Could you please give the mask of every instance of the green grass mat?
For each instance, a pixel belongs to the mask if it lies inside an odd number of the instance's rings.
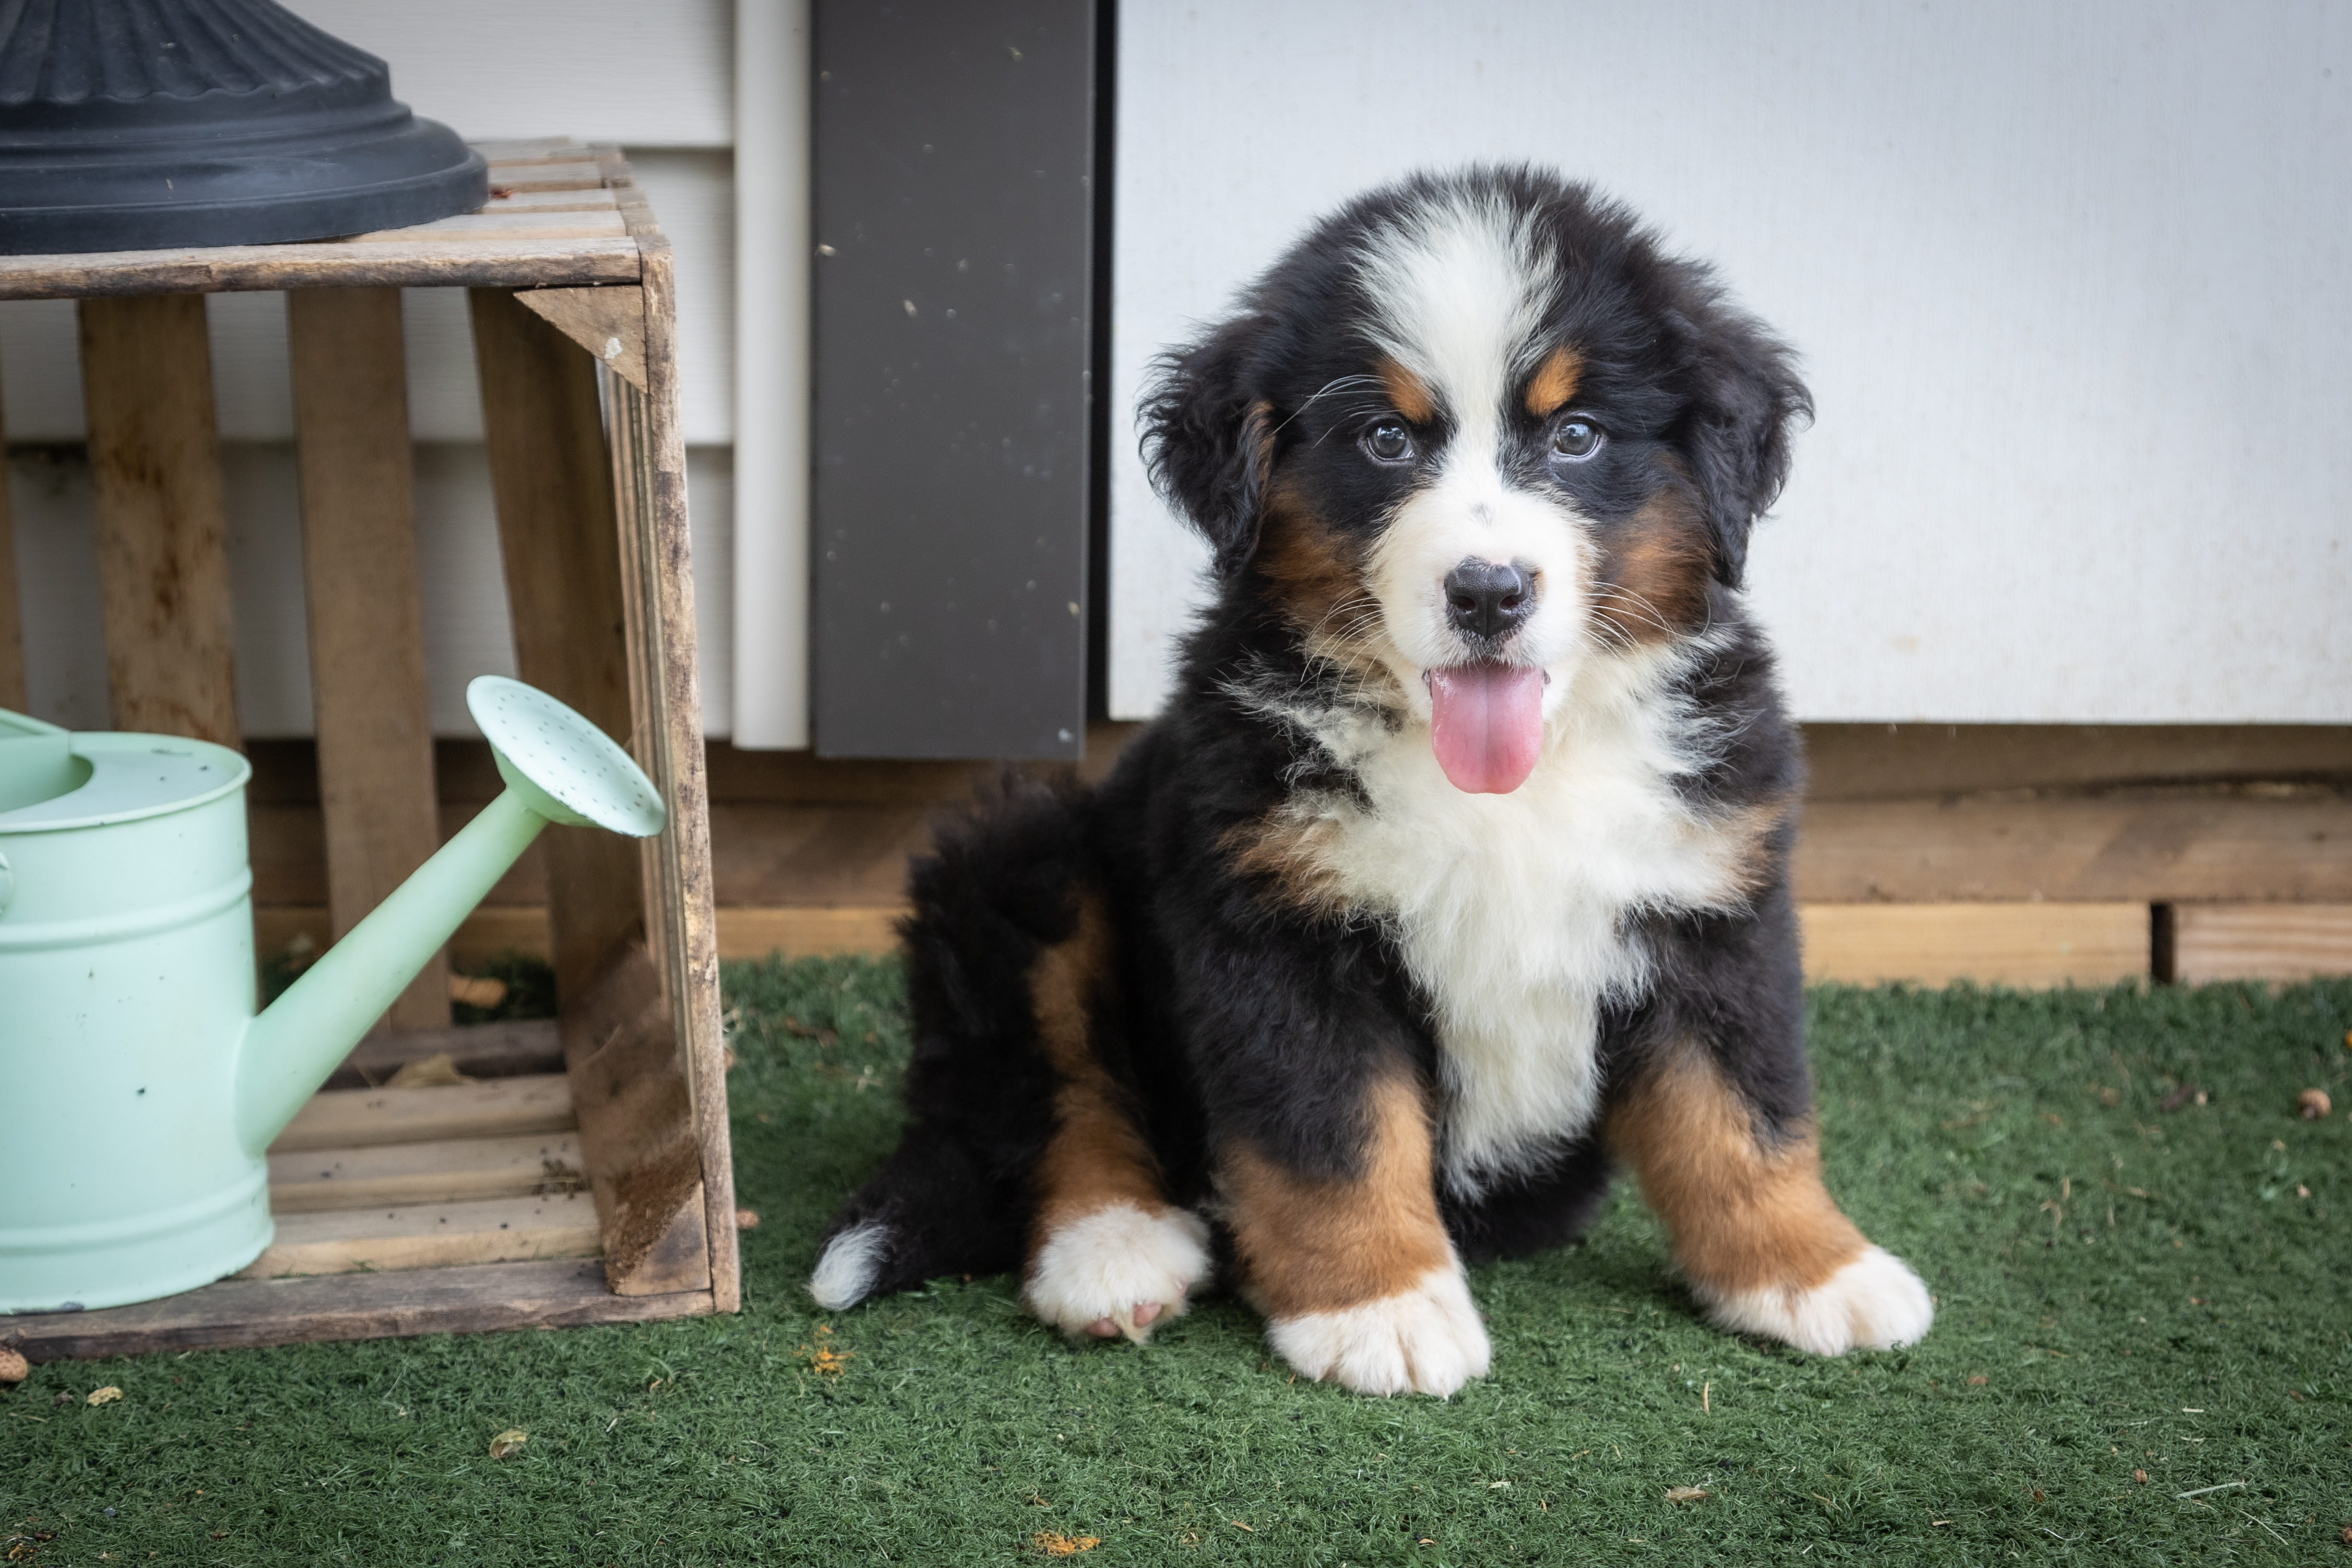
[[[955,1281],[830,1317],[798,1292],[823,1218],[884,1153],[897,1121],[890,1086],[907,1041],[891,966],[809,961],[730,969],[739,1194],[765,1221],[744,1237],[748,1307],[739,1317],[667,1324],[47,1364],[0,1402],[0,1555],[14,1563],[1023,1563],[1083,1548],[1087,1563],[2352,1563],[2352,1254],[2351,984],[2036,994],[1820,991],[1811,1000],[1829,1183],[1870,1235],[1918,1266],[1941,1300],[1935,1331],[1914,1350],[1819,1362],[1708,1330],[1668,1270],[1658,1226],[1624,1194],[1584,1247],[1474,1276],[1495,1340],[1495,1374],[1451,1402],[1366,1399],[1291,1379],[1240,1306],[1213,1300],[1146,1347],[1070,1346],[1022,1315],[1009,1279]],[[2297,1091],[2318,1086],[2336,1102],[2329,1121],[2297,1120]],[[520,1452],[491,1459],[493,1436],[526,1430]]]

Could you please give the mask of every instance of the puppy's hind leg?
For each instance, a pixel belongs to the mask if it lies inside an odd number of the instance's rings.
[[[1070,1334],[1144,1341],[1156,1324],[1184,1312],[1189,1291],[1210,1272],[1206,1226],[1197,1215],[1168,1203],[1156,1161],[1133,1116],[1130,1097],[1104,1064],[1100,1051],[1106,1010],[1112,1006],[1109,933],[1098,903],[1091,896],[1083,900],[1076,928],[1067,940],[1042,951],[1029,975],[1038,1039],[1058,1079],[1053,1100],[1054,1129],[1032,1174],[1036,1203],[1022,1293],[1033,1314]]]

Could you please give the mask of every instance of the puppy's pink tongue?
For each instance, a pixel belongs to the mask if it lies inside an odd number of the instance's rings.
[[[1433,742],[1437,758],[1449,781],[1465,793],[1510,794],[1527,779],[1538,759],[1541,744],[1543,672],[1537,668],[1500,664],[1480,664],[1429,670],[1427,679],[1433,700]]]

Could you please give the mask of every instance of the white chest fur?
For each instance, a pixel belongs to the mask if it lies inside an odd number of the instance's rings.
[[[1433,1001],[1444,1082],[1444,1167],[1449,1186],[1466,1196],[1590,1129],[1598,1109],[1597,1018],[1605,1001],[1637,996],[1649,982],[1649,955],[1624,934],[1625,915],[1649,909],[1724,907],[1741,898],[1740,837],[1692,810],[1672,781],[1700,764],[1701,729],[1657,689],[1658,670],[1619,670],[1555,712],[1540,764],[1510,795],[1464,795],[1444,778],[1424,729],[1391,732],[1363,720],[1319,723],[1317,737],[1363,780],[1372,808],[1329,797],[1298,804],[1321,821],[1316,857],[1350,906],[1391,923],[1412,975]]]

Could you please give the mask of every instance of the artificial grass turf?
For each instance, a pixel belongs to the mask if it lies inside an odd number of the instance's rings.
[[[47,1364],[0,1403],[0,1545],[14,1562],[577,1563],[1033,1561],[1089,1542],[1088,1563],[2352,1562],[2352,1310],[2350,984],[2039,994],[1819,990],[1811,1000],[1829,1182],[1869,1235],[1916,1263],[1941,1300],[1937,1327],[1913,1350],[1819,1361],[1708,1330],[1668,1270],[1661,1231],[1627,1192],[1580,1248],[1478,1270],[1472,1284],[1495,1339],[1495,1374],[1451,1401],[1370,1399],[1291,1379],[1237,1303],[1215,1298],[1143,1347],[1069,1345],[1021,1313],[1010,1279],[952,1281],[832,1316],[799,1292],[823,1219],[884,1154],[897,1124],[889,1084],[907,1041],[891,964],[818,961],[730,968],[738,1193],[765,1221],[743,1237],[748,1307],[740,1316],[666,1324]],[[2317,1085],[2336,1100],[2328,1121],[2296,1120],[2296,1091]],[[514,1426],[530,1434],[520,1454],[489,1459],[492,1436]],[[2209,1102],[2158,1107],[2189,1083]]]

